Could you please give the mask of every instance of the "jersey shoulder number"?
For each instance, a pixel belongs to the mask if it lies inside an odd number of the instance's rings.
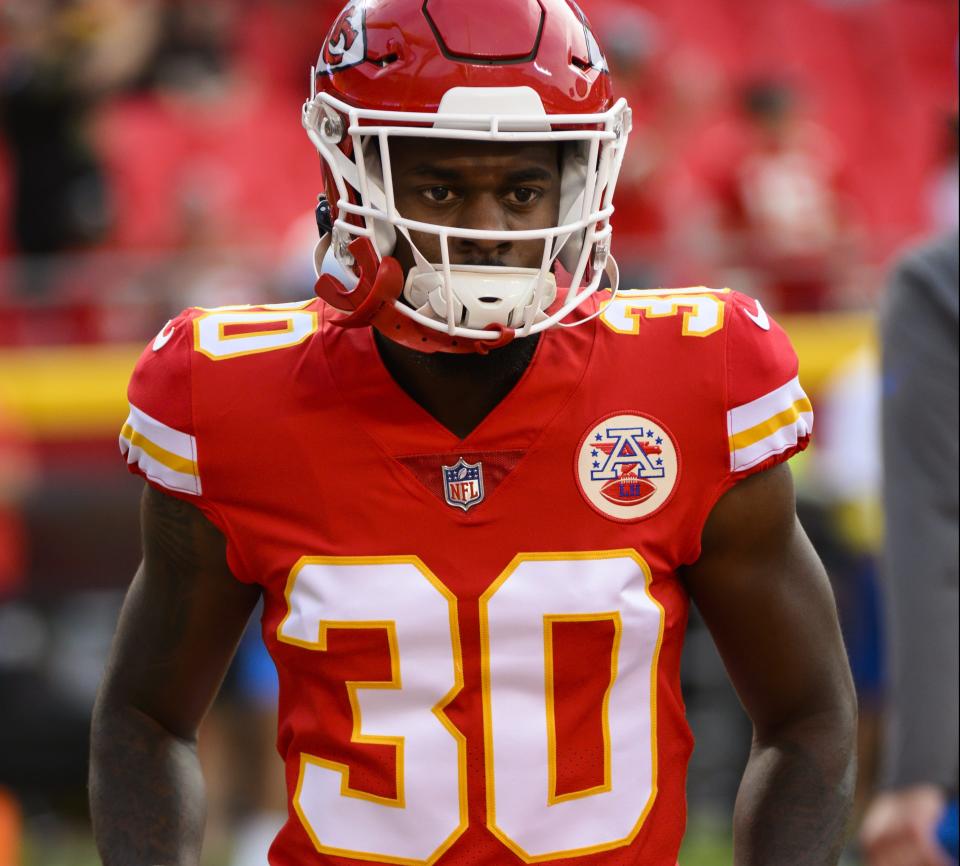
[[[243,305],[208,309],[196,308],[192,317],[192,338],[194,350],[212,361],[219,361],[280,350],[301,344],[316,332],[319,326],[318,301],[314,299],[297,302],[256,306]]]
[[[615,295],[600,301],[600,322],[615,333],[626,335],[642,335],[644,323],[660,319],[670,319],[678,322],[680,335],[687,337],[704,338],[723,330],[727,314],[727,307],[733,294],[729,289],[716,290],[700,287],[669,289],[639,289],[621,290]]]

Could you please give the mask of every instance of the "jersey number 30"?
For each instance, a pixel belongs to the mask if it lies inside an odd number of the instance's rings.
[[[488,829],[526,863],[587,854],[625,846],[636,836],[653,802],[656,786],[654,736],[656,667],[663,626],[663,608],[649,593],[650,569],[633,550],[588,553],[519,555],[484,594],[479,602]],[[386,630],[393,668],[391,681],[347,684],[353,715],[353,742],[391,744],[396,750],[396,798],[377,796],[351,788],[349,766],[303,753],[294,807],[318,851],[331,855],[401,864],[433,863],[467,828],[466,740],[443,712],[464,685],[456,599],[417,557],[303,557],[290,574],[287,589],[288,612],[278,628],[278,640],[314,651],[325,651],[330,629],[375,628]],[[555,641],[573,629],[594,627],[609,636],[609,678],[602,668],[596,716],[602,729],[602,777],[583,790],[562,790],[558,775],[563,709],[562,671],[554,671]]]

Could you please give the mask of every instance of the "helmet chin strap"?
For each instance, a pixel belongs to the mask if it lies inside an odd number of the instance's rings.
[[[370,239],[361,236],[350,243],[348,250],[354,262],[354,269],[347,269],[332,251],[331,236],[325,235],[315,247],[314,262],[318,275],[315,293],[341,314],[331,320],[338,326],[348,328],[374,326],[389,339],[420,352],[473,353],[485,354],[506,344],[517,336],[517,329],[494,320],[499,311],[485,312],[481,309],[472,320],[470,310],[462,305],[455,311],[461,316],[466,309],[467,319],[459,324],[480,330],[489,330],[499,334],[495,339],[485,340],[459,336],[426,328],[398,308],[397,297],[421,296],[424,300],[420,312],[431,309],[431,317],[440,322],[455,307],[447,304],[442,275],[417,252],[418,264],[405,278],[399,261],[390,255],[380,259]],[[492,302],[493,307],[514,304],[522,321],[542,320],[557,291],[555,276],[549,272],[538,287],[530,287],[541,273],[540,269],[523,269],[459,266],[450,266],[450,278],[460,278],[460,288],[469,288],[468,296],[498,298],[486,292],[501,291],[501,298]],[[610,255],[605,268],[615,298],[619,285],[619,275],[616,261]],[[599,315],[599,310],[575,323],[558,323],[569,328],[587,322]],[[514,295],[503,300],[503,286],[509,287]],[[428,277],[432,282],[416,287]]]
[[[398,261],[392,257],[379,259],[370,240],[366,238],[358,238],[349,245],[349,250],[354,259],[356,272],[355,285],[352,289],[330,272],[321,272],[314,289],[318,296],[344,315],[332,320],[342,328],[362,327],[372,324],[383,307],[391,307],[403,284],[403,271]]]
[[[399,262],[392,255],[379,259],[372,243],[368,238],[361,237],[354,240],[349,247],[358,274],[354,288],[350,289],[331,272],[320,272],[314,291],[318,296],[341,314],[330,321],[343,328],[375,327],[386,337],[408,348],[425,353],[435,352],[485,354],[512,341],[516,335],[514,329],[492,324],[486,328],[500,335],[491,340],[480,340],[455,336],[446,333],[429,331],[398,310],[396,304],[404,282],[403,270]],[[322,247],[326,239],[322,239],[315,252],[315,260],[326,261],[328,251]]]

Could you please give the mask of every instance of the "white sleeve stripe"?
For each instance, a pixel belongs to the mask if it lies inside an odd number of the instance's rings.
[[[130,464],[136,464],[147,478],[169,489],[200,495],[202,491],[196,455],[196,441],[194,437],[166,425],[131,405],[129,415],[119,437],[120,449]]]
[[[134,431],[164,450],[178,456],[195,462],[196,450],[196,441],[194,437],[162,423],[131,404],[130,413],[126,423]]]
[[[782,428],[794,425],[802,414],[809,416],[809,422],[812,427],[812,406],[807,398],[803,397],[787,409],[755,426],[729,436],[730,451],[740,450],[767,438]]]
[[[754,400],[728,410],[728,433],[732,436],[761,424],[789,409],[800,401],[807,399],[798,378],[795,377],[783,385]]]
[[[166,488],[196,495],[200,495],[202,491],[200,480],[196,475],[176,471],[153,457],[137,445],[132,444],[129,440],[121,436],[120,441],[121,452],[125,454],[128,463],[137,464],[139,468],[148,479],[157,483]]]
[[[197,475],[197,467],[195,461],[185,458],[162,449],[146,437],[132,429],[129,424],[125,424],[120,433],[121,440],[140,449],[154,460],[177,472],[190,475]]]
[[[773,456],[781,453],[796,445],[802,439],[810,435],[813,424],[813,412],[801,412],[794,423],[781,427],[770,435],[747,446],[731,451],[730,458],[731,471],[739,471],[747,469]]]

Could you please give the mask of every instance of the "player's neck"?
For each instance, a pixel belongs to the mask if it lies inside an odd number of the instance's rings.
[[[516,340],[486,355],[473,354],[423,353],[402,346],[374,332],[375,340],[382,362],[399,386],[441,424],[460,438],[464,438],[486,417],[517,383],[530,363],[539,340],[539,335]]]

